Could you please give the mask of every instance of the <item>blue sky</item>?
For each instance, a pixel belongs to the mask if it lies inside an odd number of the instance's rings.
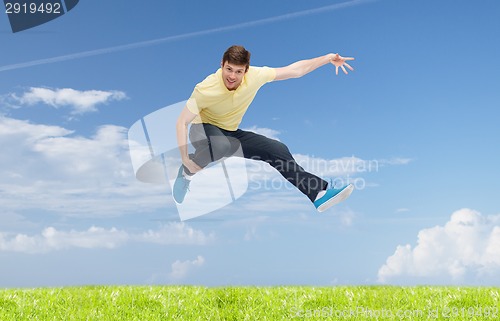
[[[71,12],[46,24],[13,35],[6,14],[0,14],[0,138],[3,152],[0,158],[0,287],[20,287],[95,284],[197,284],[201,285],[352,284],[498,284],[500,272],[500,218],[498,168],[500,46],[498,40],[500,4],[496,1],[408,1],[386,0],[362,1],[254,1],[242,5],[234,2],[148,1],[145,5],[133,1],[81,1]],[[355,57],[353,73],[336,75],[333,66],[325,66],[302,78],[267,84],[260,91],[240,126],[269,134],[286,143],[294,155],[306,164],[358,164],[357,171],[325,171],[328,178],[355,179],[363,184],[343,203],[320,215],[303,195],[283,183],[266,188],[263,182],[279,182],[280,177],[252,163],[252,189],[229,206],[196,219],[181,222],[167,186],[147,184],[135,180],[128,149],[127,129],[141,117],[188,98],[195,84],[217,69],[224,49],[233,44],[242,44],[252,52],[252,65],[278,67],[300,60],[334,52]],[[378,164],[363,172],[358,166]]]

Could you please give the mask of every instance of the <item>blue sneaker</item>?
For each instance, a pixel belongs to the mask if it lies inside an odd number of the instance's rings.
[[[333,188],[327,189],[325,194],[319,199],[313,202],[315,206],[319,212],[323,212],[330,207],[339,203],[349,197],[355,187],[351,183],[339,189]]]
[[[177,177],[174,184],[172,193],[173,195],[174,200],[177,204],[181,204],[184,200],[186,194],[189,189],[190,180],[186,178],[185,179],[184,172],[182,164],[179,169]]]

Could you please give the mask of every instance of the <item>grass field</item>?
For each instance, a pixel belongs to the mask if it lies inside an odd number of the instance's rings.
[[[497,320],[500,314],[500,288],[478,287],[423,287],[356,286],[322,287],[227,287],[215,288],[184,286],[89,286],[81,287],[22,289],[0,289],[0,321],[16,320],[173,320]]]

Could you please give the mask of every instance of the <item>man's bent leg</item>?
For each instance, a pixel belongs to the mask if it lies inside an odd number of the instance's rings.
[[[193,124],[190,129],[189,136],[192,145],[194,146],[195,150],[194,154],[189,155],[192,160],[198,165],[203,168],[207,166],[210,163],[218,160],[224,157],[229,156],[239,147],[239,142],[236,142],[232,137],[226,137],[226,131],[223,130],[215,126],[207,124]],[[189,188],[192,174],[183,164],[179,169],[173,188],[173,197],[177,204],[182,204]]]
[[[189,135],[191,143],[195,149],[194,153],[189,155],[191,159],[202,168],[206,167],[209,163],[214,162],[224,157],[230,156],[233,150],[236,150],[239,145],[235,140],[227,136],[227,131],[210,124],[192,124]],[[185,169],[188,174],[190,173]]]
[[[319,177],[304,170],[301,166],[297,164],[286,145],[276,140],[248,131],[239,130],[234,133],[234,137],[240,141],[245,159],[246,158],[260,160],[268,163],[280,172],[282,176],[295,186],[313,202],[314,202],[318,193],[323,190],[326,190],[328,183]]]

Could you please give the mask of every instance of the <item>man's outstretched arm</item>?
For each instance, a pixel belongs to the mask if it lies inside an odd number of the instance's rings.
[[[275,68],[276,74],[275,81],[288,79],[293,78],[299,78],[311,72],[320,67],[329,63],[333,64],[336,68],[336,74],[338,74],[339,66],[346,75],[348,73],[345,67],[351,70],[355,70],[345,61],[355,60],[351,57],[343,57],[338,54],[331,53],[326,55],[306,60],[301,60],[284,67],[279,68]]]

